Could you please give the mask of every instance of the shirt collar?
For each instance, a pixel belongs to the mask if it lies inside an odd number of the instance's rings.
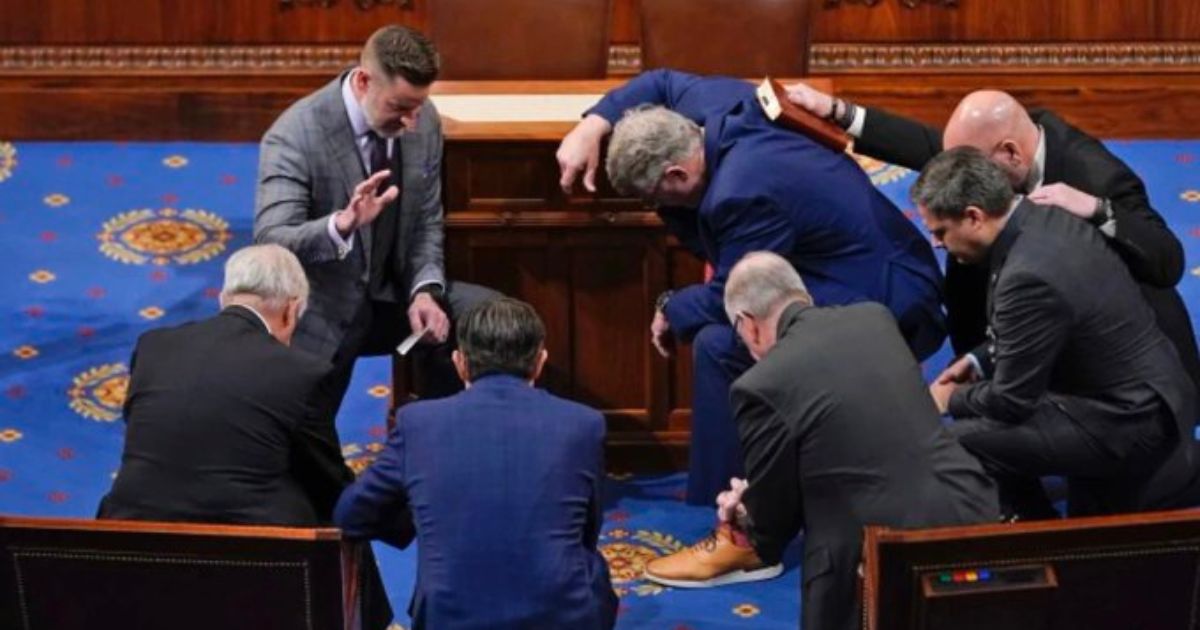
[[[361,107],[354,95],[350,82],[355,73],[361,71],[356,69],[347,74],[342,82],[342,97],[356,140],[360,139],[371,131]]]
[[[1020,231],[1019,221],[1015,219],[1017,214],[1022,211],[1022,206],[1025,200],[1023,196],[1017,195],[1013,200],[1008,211],[1002,219],[1003,225],[995,241],[990,248],[988,255],[988,266],[993,272],[1002,267],[1010,250]]]
[[[1024,193],[1028,194],[1042,185],[1044,180],[1046,153],[1046,142],[1044,129],[1039,125],[1039,138],[1038,145],[1030,172],[1027,178],[1027,185]]]

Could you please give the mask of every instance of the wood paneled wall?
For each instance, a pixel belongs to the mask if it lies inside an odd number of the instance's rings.
[[[113,138],[256,139],[282,107],[352,62],[365,36],[382,24],[399,22],[427,30],[432,0],[220,0],[5,0],[0,3],[0,139]],[[809,0],[821,3],[815,25],[811,72],[834,78],[842,95],[890,107],[930,122],[940,122],[965,91],[984,86],[1013,90],[1032,104],[1053,106],[1073,122],[1102,137],[1200,137],[1200,118],[1190,113],[1200,89],[1200,2],[1183,0]],[[617,77],[638,70],[639,0],[612,0],[610,73]]]
[[[426,28],[429,0],[219,0],[6,0],[0,4],[0,45],[309,44],[358,44],[378,25],[391,21]],[[817,43],[1104,42],[1195,41],[1200,33],[1200,3],[1189,0],[918,0],[911,9],[905,0],[814,0],[822,3],[813,36]],[[639,0],[612,0],[611,40],[615,44],[637,44],[640,39]]]
[[[394,0],[384,3],[367,0],[368,8],[361,8],[358,0],[331,0],[325,5],[319,0],[5,0],[0,5],[0,45],[90,45],[103,46],[126,45],[221,45],[360,44],[374,30],[385,23],[400,23],[420,28],[425,28],[425,0],[398,3]]]

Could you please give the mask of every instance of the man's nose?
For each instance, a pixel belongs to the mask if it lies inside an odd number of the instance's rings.
[[[415,127],[419,117],[420,112],[420,108],[418,108],[401,117],[405,128],[411,129]]]

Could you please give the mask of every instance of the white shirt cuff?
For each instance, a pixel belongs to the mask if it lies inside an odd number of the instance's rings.
[[[846,130],[849,135],[856,138],[860,137],[865,123],[866,107],[858,106],[851,124]]]
[[[353,250],[354,242],[354,236],[353,232],[348,238],[343,238],[338,231],[335,225],[335,213],[330,213],[327,225],[327,232],[334,244],[337,252],[337,257],[339,260],[343,259]]]
[[[985,376],[981,365],[977,357],[972,353],[968,352],[965,356],[967,357],[971,365],[977,379],[983,379]]]
[[[1110,219],[1097,228],[1106,236],[1111,239],[1116,237],[1117,226],[1116,225],[1115,219]]]

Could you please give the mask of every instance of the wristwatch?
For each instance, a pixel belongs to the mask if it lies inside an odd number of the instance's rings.
[[[1106,198],[1097,198],[1096,206],[1093,214],[1088,220],[1091,224],[1097,227],[1101,227],[1113,219],[1113,213],[1111,201]]]
[[[444,289],[440,284],[434,283],[429,283],[424,285],[423,285],[413,292],[412,298],[414,298],[421,293],[428,293],[435,301],[441,299],[444,294]]]
[[[663,312],[668,302],[673,294],[673,290],[666,290],[659,294],[659,295],[655,301],[655,312]]]

